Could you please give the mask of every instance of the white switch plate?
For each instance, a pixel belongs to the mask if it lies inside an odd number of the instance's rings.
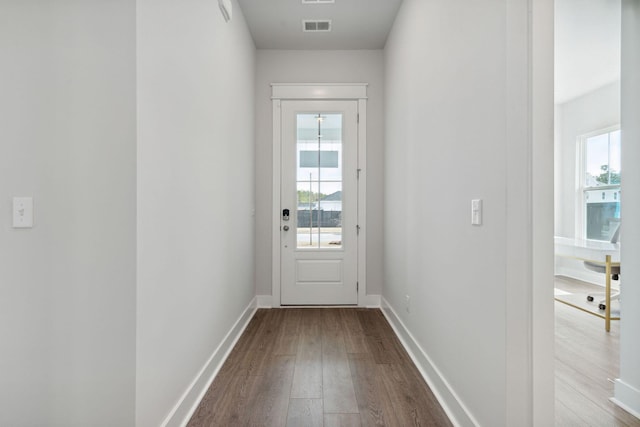
[[[482,223],[482,200],[480,199],[473,199],[471,202],[471,221],[472,225],[481,225]]]
[[[32,197],[13,197],[13,228],[33,228],[33,201]]]

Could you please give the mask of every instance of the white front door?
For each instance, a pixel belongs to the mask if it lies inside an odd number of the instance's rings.
[[[357,289],[358,253],[357,248],[358,170],[357,101],[281,101],[282,136],[280,230],[281,258],[281,305],[352,305],[358,303]]]

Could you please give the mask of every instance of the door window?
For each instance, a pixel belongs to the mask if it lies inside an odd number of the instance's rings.
[[[343,115],[338,113],[333,114],[323,113],[305,113],[296,115],[297,154],[296,159],[297,201],[297,228],[296,232],[298,249],[321,249],[342,248],[342,203],[343,157],[342,142]]]

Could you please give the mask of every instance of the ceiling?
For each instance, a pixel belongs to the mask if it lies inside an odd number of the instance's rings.
[[[621,0],[555,0],[555,97],[558,104],[568,101],[619,79],[620,71],[620,42],[621,12]]]
[[[346,49],[383,49],[402,0],[337,0],[331,4],[303,4],[301,0],[238,0],[257,48],[262,49],[337,50]],[[555,0],[555,93],[556,103],[563,103],[617,80],[620,73],[620,0]],[[302,31],[302,19],[330,19],[332,23],[332,32],[306,33]]]
[[[339,49],[383,49],[389,33],[402,0],[337,0],[331,4],[303,4],[301,0],[238,0],[256,45],[257,49],[324,49],[328,50]],[[302,19],[330,19],[332,23],[332,32],[307,33],[302,31]]]

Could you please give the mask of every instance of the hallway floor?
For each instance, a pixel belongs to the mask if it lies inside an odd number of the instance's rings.
[[[451,426],[450,421],[398,340],[380,310],[351,308],[301,309],[284,309],[258,310],[204,397],[189,423],[188,427],[231,426],[405,426],[411,425],[432,426]]]

